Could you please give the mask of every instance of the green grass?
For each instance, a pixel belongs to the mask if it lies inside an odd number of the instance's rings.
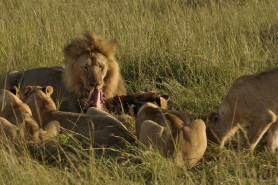
[[[234,80],[240,76],[265,70],[277,66],[278,32],[278,3],[274,0],[259,1],[255,0],[212,0],[208,1],[202,0],[138,0],[134,1],[122,0],[94,0],[84,0],[80,1],[70,0],[55,1],[51,0],[0,0],[0,54],[1,74],[10,70],[24,70],[37,67],[63,65],[63,47],[74,38],[80,35],[85,31],[90,30],[105,38],[114,39],[118,44],[118,49],[116,57],[127,85],[128,92],[135,92],[141,90],[147,91],[154,90],[171,96],[169,103],[170,107],[187,112],[196,117],[205,119],[210,112],[216,110]],[[155,153],[147,154],[131,146],[104,152],[97,151],[94,156],[75,143],[74,148],[78,152],[68,152],[68,159],[63,155],[63,159],[56,158],[49,162],[39,162],[31,158],[28,153],[18,154],[15,149],[7,150],[0,147],[0,184],[7,184],[148,184],[278,184],[278,157],[274,154],[270,154],[264,151],[263,145],[259,146],[253,155],[246,155],[231,146],[229,150],[220,151],[214,146],[209,146],[204,157],[197,166],[192,169],[179,168],[172,162]]]

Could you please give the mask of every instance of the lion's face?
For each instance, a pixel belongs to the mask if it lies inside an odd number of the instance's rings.
[[[39,86],[26,86],[25,88],[19,91],[18,95],[21,100],[30,107],[33,116],[38,123],[43,127],[51,120],[51,115],[53,111],[56,111],[56,106],[54,102],[51,97],[50,97],[53,92],[53,90],[52,86],[41,87]]]
[[[26,86],[25,88],[20,91],[19,92],[18,94],[19,98],[31,108],[31,110],[34,110],[38,108],[42,107],[46,109],[51,109],[56,110],[56,106],[54,102],[51,97],[50,97],[53,92],[53,87],[49,86],[44,87],[36,86]]]
[[[120,73],[119,66],[117,62],[114,57],[116,49],[116,43],[112,41],[108,41],[97,36],[92,33],[87,32],[80,37],[75,39],[65,47],[64,51],[65,57],[65,68],[62,75],[63,81],[65,88],[68,92],[72,93],[75,98],[80,99],[88,98],[88,93],[95,89],[101,90],[106,96],[108,100],[118,95],[125,95],[126,93],[125,84]]]
[[[206,132],[208,140],[209,140],[215,143],[220,144],[220,140],[216,133],[214,132],[215,128],[214,130],[215,125],[217,125],[219,121],[218,113],[214,112],[213,112],[209,114],[206,124]]]
[[[108,61],[106,57],[100,53],[92,52],[89,54],[84,54],[77,58],[77,60],[75,64],[76,66],[76,70],[79,70],[80,77],[79,75],[80,80],[84,87],[87,91],[90,91],[96,88],[99,90],[101,90],[105,84],[104,83],[104,79],[107,73],[108,69]]]

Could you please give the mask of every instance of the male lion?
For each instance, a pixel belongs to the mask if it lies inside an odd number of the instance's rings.
[[[138,111],[133,106],[134,117],[136,121],[136,132],[138,140],[142,143],[149,148],[156,147],[164,156],[168,157],[173,156],[176,162],[179,164],[185,163],[189,168],[193,167],[201,158],[205,151],[207,146],[207,142],[205,128],[205,123],[201,120],[195,120],[191,122],[186,115],[174,110],[162,109],[156,105],[152,103],[148,102],[141,107]]]
[[[22,101],[28,105],[34,114],[34,118],[43,126],[50,121],[57,120],[60,124],[61,128],[70,132],[78,139],[88,138],[94,140],[94,147],[105,146],[110,146],[115,144],[119,142],[122,138],[130,142],[134,142],[136,140],[133,136],[125,127],[121,122],[108,113],[93,107],[89,108],[86,114],[73,113],[60,111],[56,111],[56,108],[54,103],[50,96],[53,92],[53,88],[50,86],[45,87],[35,86],[26,86],[25,88],[19,91],[19,96]]]
[[[113,97],[120,95],[125,95],[126,93],[125,84],[122,78],[118,64],[114,57],[114,55],[116,48],[116,44],[111,41],[107,41],[91,33],[87,32],[80,37],[75,39],[64,48],[65,62],[65,67],[58,66],[47,68],[38,68],[25,71],[14,71],[6,73],[0,82],[0,88],[10,89],[14,86],[19,86],[23,88],[28,85],[33,86],[51,86],[54,88],[55,94],[53,94],[53,100],[57,103],[61,102],[60,111],[81,112],[83,104],[81,106],[83,100],[88,98],[89,93],[95,89],[100,90],[104,93],[109,103]]]
[[[248,134],[249,146],[251,151],[255,148],[257,144],[266,131],[268,131],[267,145],[267,149],[274,152],[278,145],[278,125],[277,121],[278,111],[278,98],[277,94],[278,86],[278,67],[270,70],[253,75],[243,76],[235,80],[228,93],[224,98],[218,110],[218,113],[212,113],[208,116],[207,127],[207,133],[208,139],[219,144],[222,148],[225,143],[237,130],[239,125],[245,125],[249,126]]]

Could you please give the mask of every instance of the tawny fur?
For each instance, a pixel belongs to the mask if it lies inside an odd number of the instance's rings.
[[[50,149],[52,150],[54,146],[55,141],[51,139],[56,136],[59,131],[59,122],[50,122],[45,129],[41,129],[33,117],[30,108],[24,103],[15,95],[9,91],[5,90],[0,90],[0,111],[1,109],[0,115],[2,120],[1,123],[4,129],[9,128],[8,132],[3,131],[7,133],[9,132],[12,140],[14,140],[17,136],[17,130],[20,134],[20,137],[25,138],[29,142],[33,144],[39,144],[43,146],[44,142],[48,142],[46,150]],[[52,128],[55,127],[55,129]]]
[[[148,102],[139,109],[138,113],[134,115],[136,123],[136,132],[138,140],[142,143],[149,148],[157,148],[164,156],[169,157],[173,157],[175,161],[178,165],[185,165],[190,168],[194,166],[202,157],[206,149],[207,145],[206,135],[205,128],[205,123],[201,120],[195,120],[191,122],[190,121],[186,114],[173,110],[162,109],[156,105]]]
[[[53,88],[50,86],[43,87],[37,86],[26,86],[26,87],[19,91],[18,95],[21,100],[26,104],[27,104],[32,111],[33,116],[41,128],[43,128],[51,121],[53,121],[52,116],[52,112],[56,110],[56,106],[54,102],[51,97],[51,96],[53,92]]]
[[[224,98],[219,108],[217,113],[212,113],[208,116],[207,127],[207,133],[208,139],[219,144],[222,148],[225,143],[238,129],[238,125],[245,125],[249,126],[248,135],[249,145],[248,147],[253,150],[266,131],[268,132],[267,145],[268,150],[274,152],[278,145],[278,132],[277,128],[278,122],[277,123],[278,111],[278,97],[277,95],[278,85],[277,81],[278,77],[278,67],[270,70],[253,75],[243,76],[235,80],[226,96]]]
[[[84,34],[80,37],[75,39],[64,48],[65,63],[65,67],[59,66],[30,69],[26,71],[14,71],[5,73],[0,80],[0,88],[7,89],[9,90],[15,86],[20,87],[21,89],[27,86],[52,86],[54,90],[52,97],[55,103],[60,105],[59,110],[64,111],[81,113],[82,109],[82,101],[88,98],[88,93],[95,88],[100,89],[106,94],[106,98],[110,103],[112,98],[118,95],[126,95],[126,90],[124,81],[120,73],[119,66],[114,56],[116,49],[116,45],[113,41],[108,41],[88,32]]]
[[[77,139],[83,140],[85,138],[90,139],[94,142],[94,146],[97,147],[109,146],[119,143],[123,138],[130,142],[134,142],[136,140],[133,136],[120,121],[115,118],[110,114],[101,110],[97,109],[93,107],[89,108],[86,114],[73,113],[69,112],[57,111],[54,103],[50,96],[53,92],[53,88],[50,86],[45,87],[35,86],[28,86],[23,89],[19,91],[19,96],[23,102],[27,104],[34,113],[34,118],[44,126],[47,122],[56,120],[59,122],[62,129],[69,132]]]

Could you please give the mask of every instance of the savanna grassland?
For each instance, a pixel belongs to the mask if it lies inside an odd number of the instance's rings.
[[[240,76],[254,73],[275,67],[278,63],[278,1],[274,0],[259,1],[255,0],[172,0],[138,0],[134,1],[126,0],[82,0],[78,1],[72,0],[0,0],[0,74],[12,70],[25,70],[38,67],[63,65],[63,47],[74,38],[89,30],[105,38],[115,40],[118,46],[116,57],[120,65],[122,74],[127,84],[128,92],[145,91],[155,90],[161,93],[170,95],[169,107],[186,112],[193,118],[201,118],[205,120],[209,113],[216,110],[233,81]],[[94,152],[89,148],[69,138],[61,138],[61,153],[53,157],[46,157],[38,160],[29,155],[25,146],[19,142],[15,147],[0,147],[0,184],[7,184],[264,184],[278,184],[278,155],[265,152],[263,139],[253,154],[246,154],[240,151],[245,140],[243,128],[225,149],[221,150],[213,145],[209,145],[203,158],[194,168],[178,167],[170,160],[164,158],[156,152],[145,153],[124,142],[122,148],[114,148],[106,151],[98,150]],[[128,120],[129,126],[132,130],[132,121]]]

